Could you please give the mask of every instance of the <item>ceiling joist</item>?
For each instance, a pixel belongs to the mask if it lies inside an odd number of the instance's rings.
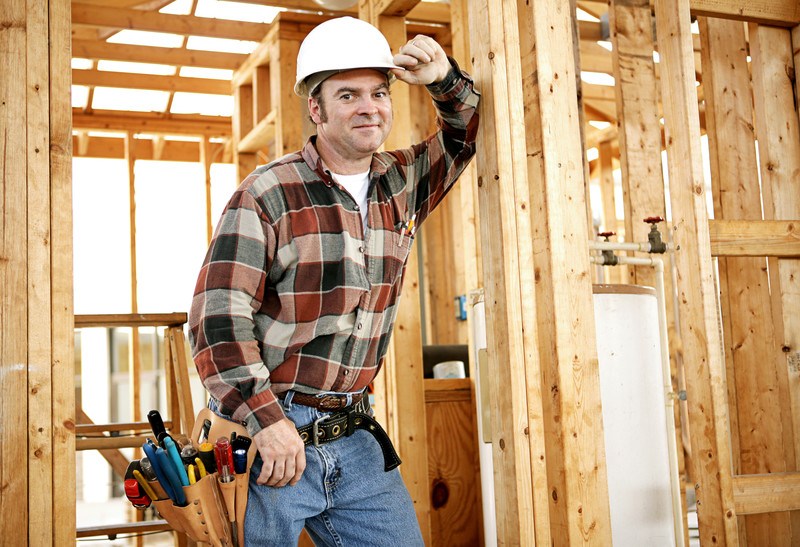
[[[242,54],[191,50],[173,48],[118,44],[100,41],[82,40],[72,39],[72,51],[73,57],[85,58],[95,60],[105,60],[161,64],[235,70],[239,66],[247,59],[247,55]]]
[[[73,128],[77,130],[83,130],[142,133],[172,135],[187,135],[215,137],[226,137],[231,135],[231,117],[215,116],[187,115],[172,115],[166,116],[160,113],[145,113],[127,112],[123,114],[116,111],[94,111],[90,113],[84,113],[80,108],[73,108]]]
[[[695,15],[741,20],[776,26],[792,27],[800,23],[800,3],[796,0],[690,0],[690,10]]]
[[[90,70],[76,70],[72,70],[74,85],[96,86],[118,88],[197,93],[224,95],[231,95],[231,84],[229,80],[223,80],[144,74]]]
[[[184,15],[174,15],[130,9],[104,7],[73,2],[72,7],[72,24],[92,27],[125,29],[207,37],[239,40],[260,41],[270,29],[268,24],[233,21]]]

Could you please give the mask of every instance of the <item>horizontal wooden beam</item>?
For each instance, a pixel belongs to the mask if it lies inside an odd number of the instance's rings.
[[[169,33],[187,36],[197,36],[254,41],[260,41],[270,28],[269,24],[244,22],[184,15],[165,14],[155,11],[146,11],[114,7],[107,7],[77,3],[72,3],[72,25],[106,28],[114,28]]]
[[[786,472],[754,475],[741,475],[733,477],[733,485],[735,510],[737,515],[769,513],[775,512],[800,510],[800,472]]]
[[[190,162],[200,163],[200,143],[196,142],[165,140],[161,151],[157,151],[152,140],[148,139],[136,139],[136,158],[143,160],[152,160]],[[89,136],[81,137],[73,135],[73,157],[105,158],[110,159],[124,159],[124,138]],[[212,163],[224,163],[225,144],[214,142],[210,144]]]
[[[248,56],[243,54],[203,51],[161,47],[141,46],[136,45],[111,43],[97,40],[72,40],[72,56],[86,59],[148,63],[234,70],[244,62]]]
[[[75,328],[104,327],[144,327],[167,326],[179,326],[186,323],[187,319],[187,313],[179,313],[153,314],[97,314],[75,315]]]
[[[183,92],[225,95],[231,95],[231,84],[229,80],[223,80],[156,75],[105,71],[72,69],[72,84],[77,85],[96,86],[116,88],[138,89],[175,92]]]
[[[335,16],[350,15],[357,15],[358,11],[357,4],[345,10],[327,10],[312,0],[238,0],[244,3],[280,7],[292,10],[300,10],[326,14]],[[431,2],[419,2],[406,16],[407,21],[414,21],[434,23],[449,23],[450,19],[450,8],[449,3]]]
[[[741,20],[776,26],[792,27],[800,23],[800,3],[796,0],[689,0],[691,14],[713,17]]]
[[[237,146],[238,153],[256,152],[269,146],[275,140],[275,122],[277,115],[277,111],[273,108],[266,117],[259,121],[257,125],[246,135],[240,141]]]
[[[206,116],[196,115],[172,115],[166,116],[162,114],[129,112],[124,114],[117,111],[101,111],[97,110],[90,113],[84,113],[81,109],[73,108],[73,129],[81,130],[130,131],[136,133],[148,133],[170,135],[205,135],[210,137],[231,135],[231,121],[229,117]]]
[[[414,8],[420,3],[420,0],[376,0],[375,11],[378,15],[405,17]]]
[[[105,536],[116,536],[122,534],[140,534],[148,532],[167,531],[172,531],[173,527],[165,520],[152,520],[147,521],[119,524],[110,524],[78,528],[76,537],[81,538]]]
[[[722,220],[717,219],[709,221],[709,230],[711,241],[711,250],[712,256],[746,256],[759,257],[770,256],[784,258],[800,258],[800,221],[773,221],[757,220],[753,221],[735,220]]]

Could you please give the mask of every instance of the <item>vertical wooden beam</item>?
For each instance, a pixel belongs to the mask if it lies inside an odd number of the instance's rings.
[[[783,428],[778,377],[784,358],[776,341],[772,317],[766,258],[728,258],[720,260],[721,296],[726,339],[726,355],[730,355],[727,368],[733,373],[731,388],[735,388],[735,408],[737,416],[730,421],[737,426],[734,459],[739,464],[735,469],[738,474],[758,474],[788,470],[785,451],[786,441]],[[762,217],[755,143],[753,128],[753,107],[747,58],[747,45],[744,26],[741,22],[700,18],[704,74],[703,79],[713,188],[715,193],[715,217],[728,220],[758,220]],[[791,543],[791,526],[789,512],[740,517],[739,535],[743,543],[753,545],[766,544],[787,545]]]
[[[135,141],[133,133],[129,131],[126,134],[124,147],[129,177],[129,196],[130,214],[129,218],[130,232],[131,313],[138,313],[138,280],[137,271],[136,218],[135,169]],[[138,327],[132,327],[129,354],[129,371],[131,415],[132,421],[137,422],[141,420],[141,374],[140,338]]]
[[[428,463],[427,426],[425,411],[419,301],[418,253],[415,248],[409,257],[404,276],[403,300],[401,300],[393,336],[395,359],[394,388],[399,396],[394,397],[394,412],[403,419],[397,421],[399,446],[399,452],[404,461],[401,471],[412,498],[425,542],[430,545],[430,494],[428,480]],[[411,145],[411,118],[410,91],[407,85],[401,83],[393,87],[392,96],[394,115],[393,129],[385,144],[387,150],[403,148]],[[388,41],[393,52],[407,41],[405,18],[380,16],[376,24]]]
[[[234,109],[232,135],[234,158],[237,168],[237,180],[242,181],[255,169],[257,162],[255,153],[242,153],[238,152],[238,142],[252,130],[254,125],[253,116],[253,89],[252,85],[241,85],[234,88]]]
[[[200,148],[200,159],[203,166],[204,172],[205,206],[206,204],[206,225],[207,243],[210,244],[213,233],[212,205],[211,192],[211,165],[212,161],[211,154],[211,146],[208,137],[205,135],[201,137]]]
[[[602,203],[603,221],[603,231],[618,233],[617,237],[612,240],[621,241],[619,230],[615,198],[615,185],[613,173],[613,148],[610,141],[599,142],[598,149],[598,160],[600,175],[600,187]],[[623,283],[628,279],[624,273],[628,271],[628,266],[604,267],[608,282],[613,283]]]
[[[573,13],[564,2],[527,3],[520,0],[520,29],[526,110],[528,171],[534,216],[533,235],[536,284],[539,353],[543,371],[544,421],[546,432],[551,527],[553,537],[570,544],[610,545],[611,533],[597,354],[596,349],[588,242],[589,229],[586,208],[584,162],[578,106],[573,43]]]
[[[296,74],[296,61],[300,43],[297,39],[288,39],[281,36],[276,42],[270,59],[278,60],[277,67],[272,61],[270,73],[271,104],[277,106],[275,147],[272,154],[272,158],[278,158],[284,155],[301,149],[305,143],[303,137],[303,120],[306,115],[302,103],[302,99],[294,93],[294,86]]]
[[[51,331],[51,280],[49,137],[49,83],[48,10],[47,3],[34,0],[28,0],[26,9],[27,61],[26,85],[27,91],[27,225],[28,269],[27,289],[28,313],[28,421],[28,509],[29,513],[28,540],[33,546],[52,542],[52,519],[53,509],[52,486],[52,470]]]
[[[479,204],[483,281],[486,292],[486,317],[489,366],[492,371],[488,388],[495,406],[492,410],[492,431],[497,534],[499,544],[551,545],[543,420],[535,307],[532,247],[530,224],[531,207],[528,189],[520,52],[520,30],[517,26],[517,4],[508,0],[470,0],[468,4],[471,56],[476,85],[482,94],[476,165]]]
[[[72,246],[70,194],[69,189],[71,138],[69,94],[69,3],[13,0],[0,4],[0,59],[2,66],[20,77],[0,79],[0,172],[3,198],[0,202],[0,387],[4,396],[0,405],[4,437],[0,450],[0,511],[0,534],[17,545],[67,544],[74,541],[74,397],[72,342],[71,250]]]
[[[795,69],[793,47],[791,31],[771,27],[749,24],[749,32],[756,114],[756,134],[758,138],[764,214],[766,220],[795,220],[800,218],[800,130],[794,99]],[[791,470],[800,470],[800,259],[771,259],[769,263],[774,326],[782,357],[778,370],[779,390],[786,443],[786,457]],[[800,512],[791,513],[793,538],[800,536]]]
[[[252,81],[253,109],[253,116],[254,124],[256,124],[270,113],[271,105],[270,78],[270,65],[263,65],[255,68]]]
[[[52,441],[53,545],[67,545],[74,542],[76,525],[75,426],[75,388],[73,290],[73,236],[72,207],[63,205],[72,203],[72,112],[70,100],[71,74],[71,3],[67,0],[49,0],[50,141],[49,146],[50,163],[51,253],[51,283],[52,409]],[[3,531],[3,537],[10,537]]]
[[[700,145],[700,133],[689,6],[687,0],[655,0],[658,47],[660,55],[661,85],[667,147],[677,275],[678,305],[680,320],[680,334],[683,341],[692,450],[693,476],[696,486],[701,544],[738,545],[731,477],[731,460],[722,348],[717,317],[716,290],[714,286]]]
[[[622,190],[624,196],[625,226],[624,231],[626,241],[647,241],[650,226],[642,222],[644,218],[656,216],[666,219],[666,197],[662,169],[662,141],[657,88],[658,84],[653,57],[655,46],[652,29],[652,14],[649,0],[612,0],[609,9],[609,19],[613,49],[612,65],[615,82]],[[682,387],[683,370],[682,345],[675,321],[674,289],[671,253],[661,257],[665,265],[664,287],[667,297],[665,301],[673,392],[678,392]],[[627,268],[627,283],[656,286],[656,273],[654,268],[636,266]],[[683,445],[681,434],[681,404],[677,404],[673,415],[676,423],[679,469],[685,469]],[[670,240],[669,223],[663,222],[660,229],[665,242]]]
[[[3,424],[28,424],[28,298],[27,191],[26,187],[27,165],[27,136],[26,79],[22,77],[2,77],[0,81],[0,134],[4,137],[0,143],[0,169],[2,173],[3,199],[0,203],[0,274],[3,280],[0,287],[0,386],[4,395],[0,401]],[[21,545],[27,545],[28,513],[28,474],[27,427],[4,427],[5,438],[0,445],[0,484],[4,485],[0,499],[0,528],[4,537],[20,537],[20,530],[24,535]],[[26,3],[22,0],[11,0],[0,5],[0,53],[6,74],[26,75]]]

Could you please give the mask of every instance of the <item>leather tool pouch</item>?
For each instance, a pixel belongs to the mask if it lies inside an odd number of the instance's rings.
[[[158,511],[176,531],[183,532],[193,540],[217,546],[232,544],[230,529],[223,501],[218,487],[216,474],[211,474],[192,485],[183,487],[187,502],[187,506],[181,507],[174,505],[172,500],[168,499],[153,502]]]
[[[248,452],[246,472],[234,475],[235,480],[225,483],[219,482],[219,473],[209,474],[193,485],[183,487],[188,503],[186,507],[176,507],[171,499],[165,499],[153,502],[159,513],[176,531],[185,533],[193,540],[217,546],[235,545],[231,526],[235,526],[239,545],[244,545],[244,521],[248,496],[249,478],[249,471],[256,454],[255,444],[251,444]],[[207,408],[202,408],[198,414],[190,438],[196,446],[200,437],[204,421],[209,420],[211,424],[206,438],[212,443],[221,436],[231,438],[232,433],[243,436],[249,436],[246,428],[241,424],[222,418]]]

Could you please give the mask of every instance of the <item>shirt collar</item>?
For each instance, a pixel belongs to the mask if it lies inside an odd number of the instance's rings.
[[[323,162],[315,146],[316,136],[312,135],[308,140],[301,152],[302,158],[310,168],[322,177],[327,177]],[[370,175],[384,175],[387,171],[390,165],[383,156],[382,154],[375,153],[373,156],[370,168]]]

